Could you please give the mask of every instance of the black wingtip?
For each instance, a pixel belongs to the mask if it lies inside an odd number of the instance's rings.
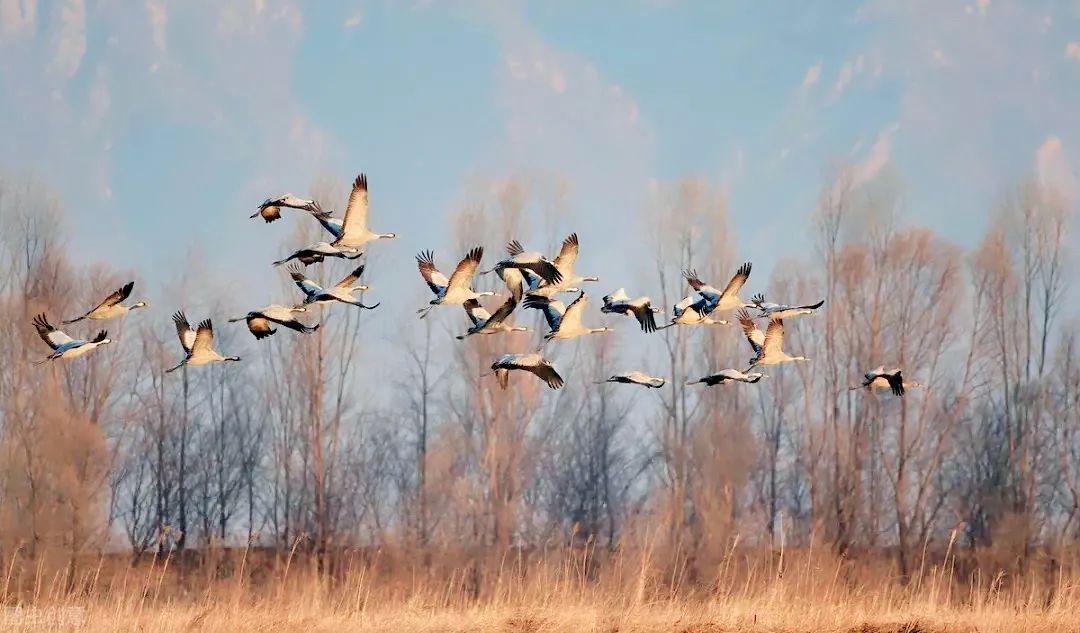
[[[749,276],[751,272],[752,268],[752,262],[744,262],[740,267],[737,272],[737,274],[742,275]]]
[[[368,184],[367,179],[365,173],[360,173],[356,178],[353,185],[354,189],[364,190],[364,191],[368,190]]]

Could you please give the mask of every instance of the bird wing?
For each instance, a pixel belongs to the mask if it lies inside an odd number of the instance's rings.
[[[495,312],[486,319],[489,324],[496,324],[501,323],[510,316],[516,307],[518,302],[512,295]],[[482,307],[481,310],[486,314]]]
[[[437,269],[434,263],[432,251],[428,250],[420,253],[416,257],[418,268],[420,273],[433,293],[437,295],[441,294],[449,286],[449,281],[445,275]]]
[[[115,306],[129,297],[132,291],[134,284],[132,280],[112,293],[107,297],[97,306],[91,312],[98,309]]]
[[[296,266],[290,269],[290,276],[298,287],[308,296],[313,296],[323,291],[323,287],[306,277],[300,266]]]
[[[898,397],[903,396],[905,389],[904,389],[902,373],[899,369],[892,374],[886,376],[886,378],[893,394]]]
[[[683,275],[688,283],[695,291],[699,291],[704,284],[700,279],[696,271],[689,269],[683,271]]]
[[[523,245],[516,238],[507,243],[505,249],[510,258],[520,254],[525,252]]]
[[[545,361],[536,365],[522,368],[531,372],[542,380],[552,389],[558,389],[562,387],[564,383],[563,379],[553,367]]]
[[[530,295],[526,297],[524,304],[524,308],[538,309],[542,310],[549,327],[553,332],[558,330],[563,319],[565,311],[564,304],[560,301],[546,297]]]
[[[457,265],[449,280],[449,287],[458,288],[462,290],[468,290],[471,286],[472,280],[479,266],[483,253],[483,247],[475,247],[466,254],[466,255]]]
[[[766,354],[770,352],[781,352],[784,332],[783,321],[778,319],[772,319],[768,325],[762,347]]]
[[[500,271],[502,278],[515,301],[520,301],[524,293],[525,281],[522,270],[514,268],[505,268]]]
[[[249,316],[246,320],[247,325],[249,330],[257,340],[261,340],[272,335],[276,332],[271,326],[271,322],[266,318],[262,316]]]
[[[198,326],[192,348],[192,352],[208,352],[213,351],[214,335],[212,323],[210,319],[204,319]]]
[[[576,232],[566,237],[563,241],[559,255],[554,259],[554,265],[566,276],[570,276],[577,259],[579,252],[579,240]]]
[[[563,315],[561,327],[566,327],[573,329],[580,327],[582,323],[582,318],[587,301],[587,296],[583,290],[578,296],[566,309]]]
[[[746,262],[740,267],[722,292],[722,297],[729,297],[737,295],[749,277],[752,267],[752,263]]]
[[[519,266],[530,271],[547,283],[552,284],[558,284],[562,282],[563,276],[559,269],[551,262],[545,259],[541,259],[536,261],[519,263]]]
[[[65,333],[57,329],[49,323],[44,313],[38,315],[33,319],[33,323],[40,337],[54,350],[63,345],[73,342],[73,339]]]
[[[756,354],[760,355],[767,336],[758,328],[753,320],[745,310],[741,310],[737,316],[738,320],[747,339]]]
[[[652,309],[651,302],[646,301],[641,305],[631,305],[631,310],[641,326],[642,331],[648,333],[652,332],[656,330],[656,326],[654,313]]]
[[[348,288],[361,277],[366,266],[362,264],[355,269],[349,274],[340,280],[335,287],[342,288]]]
[[[355,178],[344,214],[342,225],[342,239],[346,236],[356,236],[364,232],[367,228],[368,204],[368,187],[365,173],[361,173]]]
[[[196,335],[185,315],[182,311],[177,311],[172,318],[176,328],[177,334],[183,348],[187,354],[191,353],[195,341]]]
[[[474,327],[475,326],[479,326],[481,323],[485,323],[489,320],[490,316],[487,312],[481,305],[478,300],[474,298],[464,302],[463,306]]]

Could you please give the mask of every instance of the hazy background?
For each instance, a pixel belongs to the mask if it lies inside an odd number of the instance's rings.
[[[411,271],[411,255],[425,246],[443,250],[449,215],[473,180],[514,176],[563,182],[567,217],[560,223],[581,232],[587,255],[606,236],[635,242],[635,227],[608,228],[623,214],[640,208],[653,180],[695,174],[724,184],[740,251],[766,277],[779,251],[805,249],[802,236],[829,160],[856,162],[860,179],[871,179],[894,168],[903,174],[910,222],[931,224],[946,237],[970,247],[1006,183],[1033,169],[1076,193],[1070,151],[1078,140],[1074,106],[1080,93],[1080,4],[1073,2],[839,2],[754,6],[735,3],[653,2],[610,3],[432,2],[162,2],[0,0],[0,166],[36,173],[60,193],[75,231],[70,247],[80,260],[134,268],[153,286],[194,249],[243,297],[261,301],[287,222],[265,227],[246,218],[254,204],[285,189],[305,195],[314,176],[327,173],[346,181],[362,170],[370,175],[374,228],[400,233],[375,277],[395,283]],[[607,282],[625,262],[588,257],[587,261]]]

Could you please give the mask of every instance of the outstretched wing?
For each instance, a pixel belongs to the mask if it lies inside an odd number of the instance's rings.
[[[247,325],[250,332],[257,340],[261,340],[275,334],[276,330],[272,328],[270,320],[260,315],[249,316],[246,320]]]
[[[683,270],[683,275],[688,283],[695,291],[699,291],[705,284],[700,279],[696,271],[692,269]]]
[[[199,323],[192,348],[192,353],[203,352],[209,352],[213,350],[214,340],[214,335],[212,323],[210,319],[205,319]]]
[[[567,276],[572,271],[578,257],[579,251],[579,240],[576,232],[566,237],[563,241],[559,255],[554,259],[554,265]]]
[[[172,317],[178,336],[185,353],[190,354],[193,348],[195,342],[196,334],[192,329],[185,315],[182,311],[177,311]]]
[[[743,331],[755,354],[760,355],[765,342],[766,336],[757,326],[745,309],[736,314]]]
[[[533,373],[547,384],[551,389],[556,390],[563,386],[564,380],[552,366],[545,361],[532,367],[522,367]]]
[[[40,337],[54,350],[61,346],[71,342],[74,340],[65,333],[57,329],[49,323],[44,313],[34,316],[33,323]]]
[[[650,302],[647,301],[640,305],[630,305],[635,317],[639,323],[643,332],[650,333],[656,330],[655,316]]]
[[[515,297],[511,296],[492,315],[487,318],[488,323],[493,325],[501,323],[511,315],[517,305],[517,300]]]
[[[781,352],[784,332],[783,321],[778,319],[772,319],[766,329],[764,341],[762,347],[766,354]]]
[[[477,299],[473,298],[464,302],[463,306],[474,327],[489,320],[490,316],[486,310],[481,305]]]
[[[890,375],[886,376],[886,378],[893,394],[898,397],[903,396],[905,392],[903,382],[902,372],[899,370]]]
[[[448,287],[449,281],[445,275],[437,269],[434,263],[432,251],[428,250],[420,253],[416,257],[418,268],[420,273],[431,290],[434,294],[438,295]]]
[[[361,277],[365,269],[365,265],[362,264],[355,269],[336,284],[336,287],[341,288],[348,288]]]
[[[584,291],[581,291],[578,296],[566,309],[562,319],[562,327],[566,327],[571,330],[581,326],[583,313],[588,300]]]
[[[361,173],[355,178],[348,201],[343,220],[343,231],[342,238],[357,236],[366,231],[368,218],[368,187],[365,173]]]
[[[449,280],[449,286],[463,290],[468,290],[471,286],[472,280],[478,268],[483,255],[483,247],[475,247],[466,254],[466,255],[457,265]]]
[[[294,282],[302,291],[306,296],[312,296],[322,292],[323,288],[318,284],[306,277],[301,267],[295,265],[289,268],[290,276]]]
[[[506,251],[511,258],[525,252],[523,245],[516,239],[509,241],[505,248]]]
[[[93,310],[115,306],[128,298],[133,290],[134,282],[132,281],[126,284],[112,293],[96,307]]]
[[[526,308],[542,310],[549,327],[552,332],[557,331],[559,328],[564,316],[565,308],[562,302],[546,297],[531,295],[527,296],[523,305]]]
[[[722,292],[721,297],[727,297],[736,296],[747,280],[751,272],[752,264],[747,262],[740,267]]]

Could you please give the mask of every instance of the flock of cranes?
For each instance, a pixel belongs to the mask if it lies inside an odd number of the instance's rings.
[[[541,252],[527,251],[517,239],[506,244],[506,256],[488,270],[480,271],[484,250],[480,245],[469,250],[448,276],[437,268],[433,251],[427,249],[416,256],[418,272],[434,296],[418,313],[422,319],[438,306],[462,306],[470,325],[458,338],[531,331],[528,327],[512,325],[511,318],[518,308],[541,311],[548,328],[534,352],[503,354],[489,366],[503,389],[508,388],[510,371],[530,372],[554,390],[563,387],[565,380],[542,353],[547,343],[612,332],[612,327],[587,325],[588,294],[581,287],[600,278],[578,274],[575,268],[580,251],[579,236],[575,232],[564,238],[558,255],[551,260]],[[369,207],[367,178],[361,173],[354,181],[342,218],[324,210],[319,202],[287,193],[264,201],[250,217],[270,223],[280,219],[285,208],[309,214],[331,235],[333,241],[320,241],[297,250],[272,265],[285,266],[304,298],[293,305],[273,304],[228,321],[244,323],[257,341],[273,336],[279,326],[303,334],[317,331],[320,324],[307,325],[297,317],[308,313],[308,306],[341,304],[372,310],[381,304],[366,305],[357,295],[371,288],[358,282],[366,269],[362,263],[334,285],[325,287],[305,275],[304,267],[331,259],[358,260],[370,242],[397,237],[395,233],[375,233],[368,226]],[[759,292],[748,303],[738,296],[749,277],[753,266],[748,262],[741,265],[722,291],[701,279],[695,270],[683,271],[690,292],[673,306],[670,321],[658,327],[655,315],[663,313],[646,295],[632,298],[623,287],[603,297],[600,313],[632,316],[646,335],[675,326],[728,325],[724,315],[733,312],[753,352],[746,369],[727,368],[688,383],[712,386],[738,382],[755,383],[769,376],[760,370],[766,366],[810,360],[784,351],[784,320],[814,314],[824,303],[789,305],[767,302]],[[184,354],[179,363],[165,371],[242,360],[237,356],[224,355],[215,349],[213,323],[208,317],[193,328],[182,310],[171,316]],[[112,342],[104,329],[91,338],[75,339],[52,325],[44,313],[33,318],[33,326],[52,352],[38,363],[81,356]],[[149,304],[143,300],[126,305],[135,285],[130,281],[80,317],[62,321],[62,325],[120,318]],[[888,390],[898,397],[919,384],[905,382],[900,369],[881,366],[866,373],[862,382],[851,389]],[[481,298],[497,296],[495,291],[475,291],[472,286],[476,276],[496,272],[510,294],[492,313],[481,304]],[[669,381],[635,370],[616,374],[600,383],[620,383],[660,389]],[[567,305],[558,296],[575,292],[577,296]],[[756,319],[769,319],[764,333],[757,325]]]

